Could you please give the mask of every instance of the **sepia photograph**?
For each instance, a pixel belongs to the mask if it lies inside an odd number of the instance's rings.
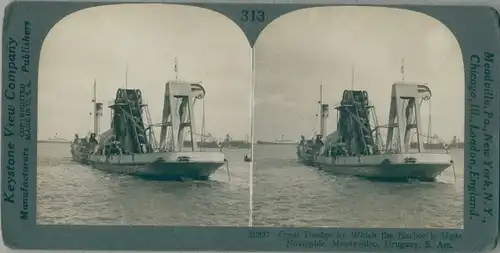
[[[259,36],[255,46],[255,86],[253,180],[253,226],[381,228],[463,228],[464,189],[464,69],[461,49],[458,42],[450,30],[438,20],[417,12],[393,8],[377,7],[315,7],[287,13],[270,23]]]
[[[43,43],[39,66],[37,180],[37,224],[199,226],[249,226],[251,146],[251,92],[252,88],[251,49],[245,35],[235,23],[217,12],[197,7],[163,4],[121,4],[95,7],[78,11],[63,18],[51,30]]]

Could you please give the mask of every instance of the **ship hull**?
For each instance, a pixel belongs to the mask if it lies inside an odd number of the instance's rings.
[[[305,153],[306,152],[297,152],[297,155],[299,163],[303,164],[307,166],[314,166],[315,164],[315,160],[313,155]]]
[[[92,166],[99,170],[115,173],[132,175],[148,179],[159,180],[183,181],[188,179],[197,180],[208,180],[211,175],[225,163],[224,158],[224,154],[217,152],[170,152],[166,153],[154,153],[127,155],[104,156],[96,155],[90,156],[89,161]]]
[[[315,166],[315,159],[319,151],[314,149],[315,148],[309,148],[309,149],[303,145],[299,144],[297,147],[297,152],[296,152],[299,163],[303,164],[307,166]]]
[[[350,157],[339,157],[335,158],[322,156],[317,157],[315,164],[320,169],[336,174],[354,176],[387,181],[396,181],[412,179],[416,179],[422,181],[433,181],[445,170],[452,165],[451,157],[447,154],[422,154],[424,153],[414,154],[409,153],[407,154],[396,154]]]
[[[72,144],[70,148],[70,151],[72,156],[72,160],[81,164],[87,165],[88,164],[89,152],[79,144]]]

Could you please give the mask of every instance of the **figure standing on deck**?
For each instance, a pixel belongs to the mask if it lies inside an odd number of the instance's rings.
[[[444,148],[446,153],[448,154],[449,152],[448,148],[448,144],[447,143],[443,143],[443,148]]]
[[[249,154],[245,154],[244,159],[245,162],[250,162],[251,160],[251,158],[247,155]]]
[[[90,144],[93,144],[97,145],[98,143],[98,142],[96,138],[96,134],[94,133],[93,132],[90,136],[89,141]]]
[[[94,153],[96,149],[97,145],[98,147],[98,142],[96,138],[96,134],[95,133],[91,133],[90,135],[89,142],[89,148],[91,153]]]
[[[318,148],[322,146],[323,146],[323,141],[321,139],[321,135],[317,135],[316,137],[315,144],[316,146],[317,144]]]

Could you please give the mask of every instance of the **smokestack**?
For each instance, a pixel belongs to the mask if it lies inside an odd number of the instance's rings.
[[[320,133],[323,139],[324,137],[325,139],[328,130],[327,127],[327,119],[329,115],[329,105],[327,104],[321,104],[321,112],[320,117],[321,115],[320,122]]]

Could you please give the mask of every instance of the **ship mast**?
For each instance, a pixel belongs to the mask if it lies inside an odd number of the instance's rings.
[[[401,68],[400,72],[401,70],[401,75],[402,83],[404,83],[404,78],[405,80],[404,75],[404,70],[405,72],[404,65],[404,57],[402,57],[401,60]]]
[[[327,124],[328,110],[329,106],[328,105],[323,103],[323,86],[321,82],[320,89],[320,98],[318,102],[320,111],[320,132],[321,138],[324,138],[326,135],[327,127],[326,122]]]
[[[129,88],[128,87],[128,63],[126,63],[125,76],[125,89]]]
[[[320,130],[320,136],[322,133],[322,126],[323,128],[321,113],[322,96],[322,81],[321,81],[319,89],[319,93],[318,108],[318,114],[317,112],[316,116],[319,117]],[[315,134],[316,136],[316,133]]]
[[[93,101],[92,99],[93,105],[93,121],[94,127],[93,132],[96,136],[96,138],[99,134],[100,130],[99,117],[102,116],[102,110],[103,110],[102,106],[103,104],[99,102],[97,102],[96,79],[94,79],[93,94]]]
[[[177,55],[174,60],[174,68],[175,76],[175,80],[178,80],[178,60]]]
[[[94,126],[93,133],[98,134],[98,118],[97,103],[96,98],[97,100],[96,87],[96,79],[94,79],[93,92],[93,101],[92,99],[93,105],[93,120]]]

